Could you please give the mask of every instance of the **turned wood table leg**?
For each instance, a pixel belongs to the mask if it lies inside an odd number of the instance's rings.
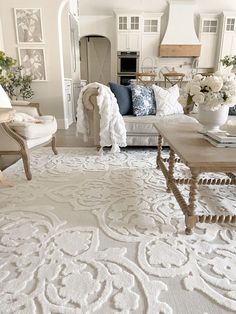
[[[168,177],[166,181],[167,183],[167,191],[168,193],[171,192],[170,184],[169,183],[174,181],[174,170],[175,158],[175,154],[174,150],[170,148],[169,163],[168,173]]]
[[[159,163],[160,159],[161,161],[162,144],[163,140],[162,141],[162,137],[159,133],[158,138],[158,142],[157,151],[156,166],[158,170],[160,168]]]
[[[186,227],[185,232],[187,235],[192,234],[192,230],[195,226],[198,220],[198,218],[195,214],[195,206],[196,198],[198,183],[198,177],[199,173],[197,172],[192,172],[191,170],[190,188],[189,195],[189,202],[185,216],[185,221]]]

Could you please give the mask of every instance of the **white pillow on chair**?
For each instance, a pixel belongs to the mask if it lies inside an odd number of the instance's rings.
[[[179,88],[176,84],[168,89],[164,89],[159,86],[155,85],[152,85],[153,90],[154,92],[156,103],[156,115],[158,116],[162,116],[176,114],[180,114],[184,113],[182,105],[178,102],[179,95]]]
[[[42,123],[42,121],[28,114],[21,112],[16,112],[14,116],[14,118],[13,122],[21,123],[22,122],[38,123]]]
[[[12,108],[11,102],[7,94],[4,90],[0,84],[0,108]]]

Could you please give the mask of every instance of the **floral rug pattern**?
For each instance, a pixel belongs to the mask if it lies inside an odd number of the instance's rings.
[[[34,151],[31,162],[33,173],[33,180],[27,183],[20,161],[8,169],[3,173],[16,184],[13,188],[0,188],[0,313],[125,313],[165,313],[209,313],[234,313],[236,309],[236,229],[234,224],[198,224],[191,236],[184,235],[184,217],[172,194],[166,192],[165,178],[155,166],[156,153],[154,149],[127,149],[118,154],[104,153],[101,157],[94,149],[60,148],[58,156],[53,156],[49,148]],[[235,187],[213,186],[215,187],[200,187],[198,197],[198,210],[203,213],[228,211],[232,214],[236,213],[236,194]],[[176,176],[187,175],[188,169],[183,166],[177,165]],[[194,308],[195,297],[202,304],[198,310]],[[181,186],[182,193],[188,198],[187,187]],[[186,307],[181,300],[182,296],[186,297]]]

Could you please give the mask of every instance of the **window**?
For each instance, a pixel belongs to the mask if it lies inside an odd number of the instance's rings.
[[[144,20],[144,32],[158,32],[158,20],[154,19],[152,19],[148,20],[150,19],[146,20],[148,19]]]
[[[216,33],[217,31],[217,20],[204,20],[203,23],[203,27],[202,31],[206,33]]]
[[[226,31],[234,31],[235,29],[235,18],[227,18],[226,25]]]
[[[131,30],[138,30],[139,28],[139,17],[137,16],[132,16],[131,19]]]
[[[127,17],[125,16],[120,16],[119,19],[119,30],[127,30]]]

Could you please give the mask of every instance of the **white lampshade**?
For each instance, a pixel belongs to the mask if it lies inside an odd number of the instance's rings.
[[[10,99],[7,94],[4,90],[0,84],[0,108],[12,108],[11,102]]]

